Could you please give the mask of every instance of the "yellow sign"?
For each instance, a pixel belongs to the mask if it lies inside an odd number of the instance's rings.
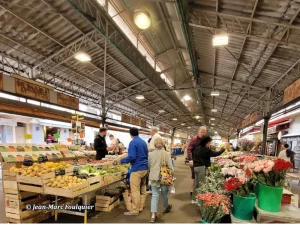
[[[24,134],[24,138],[27,139],[32,139],[32,135],[30,134]]]
[[[72,117],[72,119],[77,121],[84,120],[84,116],[83,115],[73,114]]]

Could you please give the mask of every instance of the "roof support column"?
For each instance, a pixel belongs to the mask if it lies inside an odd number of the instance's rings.
[[[271,116],[271,109],[270,105],[271,101],[271,89],[269,89],[264,97],[265,105],[264,103],[263,116],[264,121],[263,130],[263,135],[262,146],[261,153],[262,155],[266,155],[268,153],[267,150],[268,150],[267,147],[269,147],[265,144],[267,144],[267,138],[268,126],[269,120]]]

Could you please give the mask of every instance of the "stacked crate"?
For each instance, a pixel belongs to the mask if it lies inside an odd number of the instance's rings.
[[[103,211],[108,212],[110,211],[118,205],[119,205],[120,201],[119,199],[120,195],[118,194],[114,195],[110,195],[106,194],[107,195],[96,195],[96,199],[95,208],[96,211]]]
[[[41,194],[25,191],[20,190],[19,185],[17,181],[17,176],[16,172],[5,170],[5,165],[2,172],[3,176],[3,187],[5,198],[5,210],[6,214],[7,222],[12,223],[37,223],[47,219],[50,217],[50,212],[43,210],[32,210],[28,208],[29,204],[32,208],[32,205],[43,205],[51,203],[44,196],[39,195]]]

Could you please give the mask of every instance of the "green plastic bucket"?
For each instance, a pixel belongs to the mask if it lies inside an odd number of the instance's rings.
[[[233,216],[236,218],[243,220],[252,220],[253,216],[254,209],[256,197],[256,195],[251,193],[248,197],[243,197],[235,195],[233,195]]]
[[[201,223],[208,223],[204,220],[201,220]]]
[[[259,183],[257,182],[255,186],[255,194],[258,198],[259,188]]]
[[[258,199],[258,207],[263,210],[270,212],[278,212],[280,211],[281,203],[283,192],[283,187],[274,187],[268,186],[261,184],[259,184]]]

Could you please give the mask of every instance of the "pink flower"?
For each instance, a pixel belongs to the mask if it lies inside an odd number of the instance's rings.
[[[264,168],[263,171],[265,173],[269,173],[270,172],[272,168],[271,169],[267,168]]]
[[[258,166],[254,168],[255,173],[256,172],[260,172],[261,171],[261,167]]]

